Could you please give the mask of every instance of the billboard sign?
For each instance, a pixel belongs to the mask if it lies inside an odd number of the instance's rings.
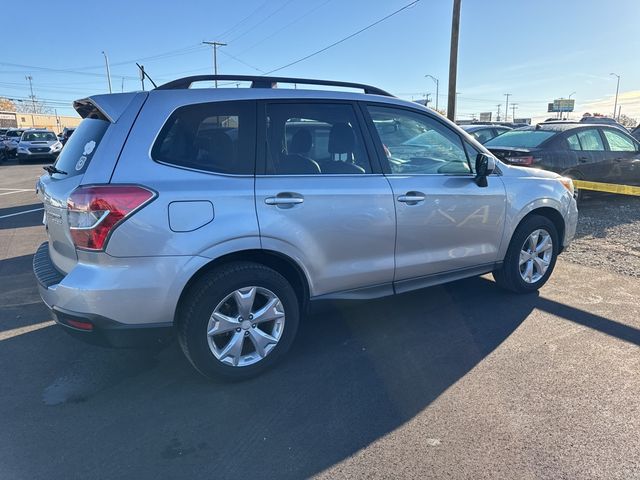
[[[479,121],[482,122],[490,122],[492,119],[492,112],[481,112],[479,115]]]
[[[573,99],[555,99],[553,102],[548,104],[548,112],[574,112],[575,100]]]

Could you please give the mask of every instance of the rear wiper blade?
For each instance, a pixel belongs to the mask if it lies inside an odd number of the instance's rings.
[[[51,175],[54,174],[60,174],[67,175],[67,172],[57,169],[55,166],[51,165],[43,167],[43,169],[46,171]]]

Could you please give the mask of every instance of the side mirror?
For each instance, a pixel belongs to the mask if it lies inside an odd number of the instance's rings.
[[[480,187],[488,187],[487,176],[490,175],[495,169],[495,160],[494,158],[482,153],[479,153],[476,158],[475,168],[476,174],[475,180],[476,184]]]

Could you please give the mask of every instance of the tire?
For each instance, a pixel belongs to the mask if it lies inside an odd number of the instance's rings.
[[[530,215],[524,219],[516,229],[510,242],[502,267],[492,273],[497,284],[503,288],[518,293],[528,293],[536,291],[544,285],[553,271],[556,262],[560,244],[557,230],[553,222],[544,216],[536,215]],[[549,256],[543,252],[535,254],[540,261],[528,260],[521,266],[520,262],[522,249],[530,249],[529,237],[536,231],[546,232],[551,239],[552,245]],[[540,275],[539,265],[544,264],[545,257],[548,261],[548,265],[544,274]],[[532,264],[533,274],[529,277],[529,281],[526,280],[528,264]],[[542,248],[543,234],[538,235],[538,248]]]
[[[263,265],[249,262],[237,262],[221,266],[203,275],[189,290],[181,305],[178,317],[178,339],[184,354],[197,371],[210,379],[243,380],[258,375],[274,365],[289,349],[293,342],[298,328],[300,312],[299,301],[293,288],[283,276],[274,270]],[[260,317],[264,319],[272,317],[278,317],[272,321],[257,320],[246,312],[259,313],[271,301],[275,307]],[[258,345],[264,341],[270,342],[259,353]],[[246,304],[242,314],[239,298]],[[215,311],[222,320],[216,321],[213,316]],[[217,329],[220,333],[209,335],[209,332]],[[231,347],[225,355],[225,351],[232,344],[240,349]],[[251,310],[245,307],[251,303]],[[275,343],[268,341],[277,339]]]

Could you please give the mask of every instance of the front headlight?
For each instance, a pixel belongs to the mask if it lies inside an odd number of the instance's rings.
[[[23,146],[18,145],[17,150],[20,153],[27,153],[27,148]]]
[[[62,146],[63,145],[59,142],[54,143],[51,148],[54,152],[61,150]]]
[[[573,182],[571,178],[565,177],[561,177],[559,180],[562,184],[569,192],[573,197],[575,193],[575,190]]]

